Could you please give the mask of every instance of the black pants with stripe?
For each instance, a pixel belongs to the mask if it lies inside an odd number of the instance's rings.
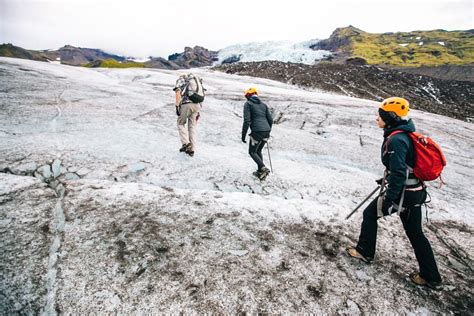
[[[421,206],[412,206],[418,205],[424,202],[426,198],[426,190],[412,192],[407,190],[405,194],[404,207],[409,208],[399,214],[407,236],[414,250],[419,266],[420,276],[429,282],[439,282],[441,279],[438,269],[430,243],[422,231],[422,215]],[[376,248],[377,222],[377,198],[375,198],[364,211],[362,225],[358,243],[356,249],[363,255],[368,258],[373,258],[375,254]]]
[[[249,154],[253,160],[254,160],[257,165],[259,172],[265,165],[263,159],[262,151],[266,143],[266,141],[269,137],[270,136],[270,132],[253,132],[250,134],[249,145]]]

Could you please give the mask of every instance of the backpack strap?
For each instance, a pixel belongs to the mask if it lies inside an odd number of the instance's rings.
[[[388,135],[388,136],[387,138],[395,135],[400,133],[404,133],[406,131],[400,130],[396,130],[392,132]]]
[[[186,76],[185,81],[185,85],[183,90],[182,95],[186,95],[188,89],[189,83],[189,78],[190,77]]]
[[[180,95],[181,95],[179,107],[183,104],[184,99],[187,98],[187,91],[189,84],[189,80],[187,74],[186,77],[184,79],[185,82],[184,87],[182,90],[180,88]]]
[[[387,153],[388,149],[388,145],[389,141],[391,138],[393,136],[400,133],[404,133],[404,131],[400,130],[396,130],[392,132],[387,136],[384,146],[384,153]]]
[[[403,207],[403,203],[406,189],[407,185],[411,185],[418,184],[420,180],[416,179],[409,179],[409,175],[413,172],[413,168],[407,165],[406,174],[406,176],[399,203],[398,205],[394,203],[393,208],[392,207],[389,211],[389,215],[391,215],[392,211],[392,209],[396,209],[397,211],[398,216],[400,214],[399,213],[405,210]],[[406,131],[400,130],[395,130],[388,135],[387,138],[385,145],[385,154],[388,150],[388,143],[391,137],[397,134],[403,133]]]

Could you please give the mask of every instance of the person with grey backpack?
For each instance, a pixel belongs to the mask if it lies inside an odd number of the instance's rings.
[[[175,93],[176,114],[178,115],[177,123],[180,140],[182,145],[179,151],[187,154],[192,157],[194,154],[196,147],[197,123],[200,117],[200,112],[204,98],[204,92],[205,90],[202,84],[202,79],[195,75],[190,73],[181,75],[178,79],[173,90]]]

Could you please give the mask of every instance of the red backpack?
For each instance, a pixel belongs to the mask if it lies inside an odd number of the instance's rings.
[[[431,181],[436,179],[441,176],[441,173],[447,161],[439,145],[434,141],[432,139],[417,132],[407,132],[407,133],[411,139],[414,146],[415,162],[413,170],[415,177],[422,181]],[[388,135],[390,137],[396,134],[404,132],[405,131],[397,130]]]

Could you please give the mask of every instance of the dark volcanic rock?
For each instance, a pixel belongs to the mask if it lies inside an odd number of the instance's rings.
[[[226,64],[235,63],[240,61],[241,55],[236,56],[236,55],[229,57],[224,60],[223,60],[221,64]]]
[[[367,65],[367,61],[363,58],[359,57],[351,57],[347,58],[345,63],[347,64],[354,65],[359,65],[359,66],[363,65]]]
[[[388,97],[395,96],[403,97],[409,100],[413,108],[452,117],[463,120],[470,121],[474,120],[474,106],[471,102],[474,98],[474,82],[443,80],[421,75],[417,75],[395,70],[386,69],[375,66],[367,66],[345,65],[330,63],[322,63],[315,65],[309,65],[271,61],[259,62],[227,64],[216,67],[216,69],[225,72],[271,79],[306,87],[344,94],[355,97],[376,100],[378,101]]]
[[[183,53],[179,53],[173,54],[168,57],[168,60],[176,64],[181,68],[187,68],[198,67],[211,66],[218,59],[217,56],[218,53],[199,46],[195,46],[194,48],[186,47]]]
[[[444,66],[430,67],[426,66],[410,68],[398,68],[398,70],[407,72],[415,74],[419,74],[441,79],[457,80],[464,81],[474,81],[474,65],[442,65]]]
[[[311,49],[318,50],[338,51],[340,47],[344,47],[350,44],[350,39],[348,38],[330,38],[328,39],[322,40],[315,44],[310,46]]]
[[[169,69],[174,70],[182,68],[174,62],[173,61],[169,61],[161,57],[152,57],[150,61],[145,62],[145,66],[149,68],[165,69]]]
[[[351,43],[350,37],[355,36],[365,32],[361,30],[352,26],[348,26],[350,27],[337,28],[331,35],[328,39],[322,40],[315,44],[309,47],[315,50],[326,50],[334,52],[339,51],[344,51],[348,50]]]

